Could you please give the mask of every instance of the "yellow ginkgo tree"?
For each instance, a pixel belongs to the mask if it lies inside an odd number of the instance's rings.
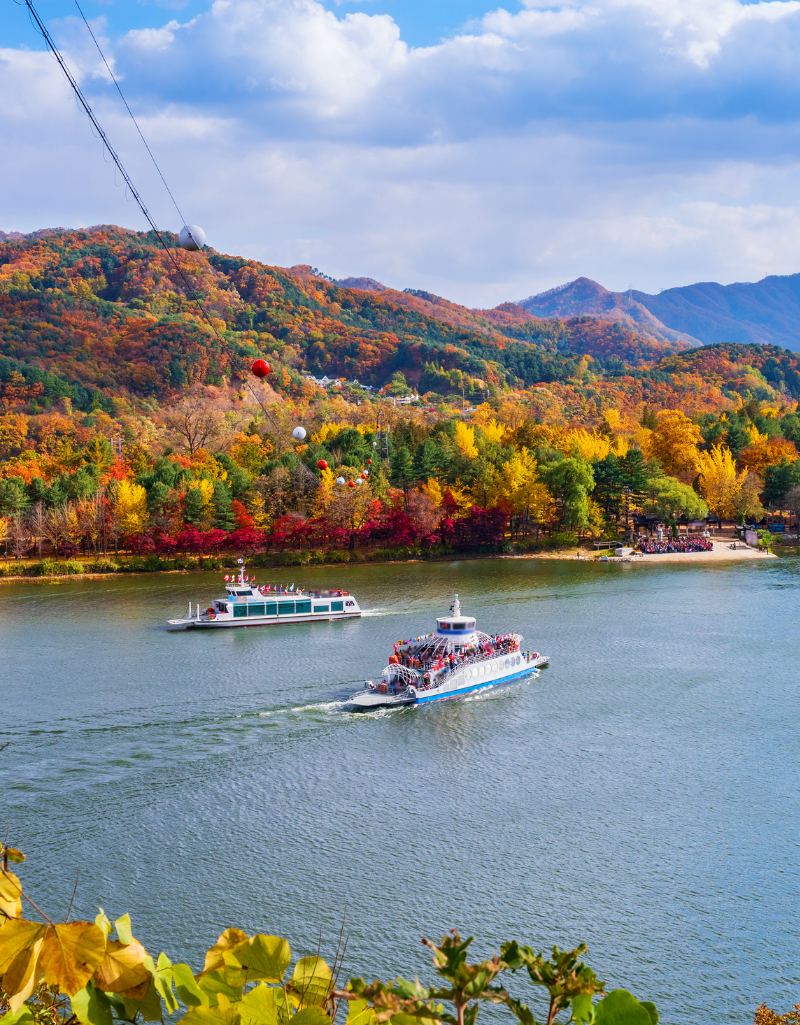
[[[732,453],[725,445],[715,445],[710,451],[698,453],[697,468],[699,476],[699,489],[709,507],[721,520],[735,518],[737,498],[741,491],[748,474],[747,470],[737,474],[736,466]]]

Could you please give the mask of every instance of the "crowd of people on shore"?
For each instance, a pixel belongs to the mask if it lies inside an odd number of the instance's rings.
[[[692,537],[683,539],[645,540],[641,540],[637,546],[638,550],[645,554],[663,554],[684,553],[705,552],[713,550],[713,544],[709,539],[701,537]]]

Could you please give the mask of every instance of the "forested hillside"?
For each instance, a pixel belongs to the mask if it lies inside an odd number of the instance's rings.
[[[541,320],[510,304],[491,311],[472,311],[423,292],[369,291],[343,287],[305,268],[283,269],[213,253],[164,252],[152,236],[109,227],[83,232],[56,232],[0,244],[0,324],[2,355],[56,376],[40,380],[46,399],[71,392],[75,404],[84,409],[98,390],[107,399],[120,394],[162,398],[195,383],[218,384],[237,369],[237,359],[268,353],[278,364],[277,387],[301,387],[301,373],[357,378],[363,383],[381,387],[398,369],[423,390],[445,394],[464,375],[500,387],[567,381],[583,374],[575,357],[587,354],[619,371],[620,360],[635,366],[676,350],[617,325],[588,318]],[[200,300],[222,339],[207,327],[193,300]]]
[[[46,545],[57,555],[125,547],[143,558],[272,548],[321,553],[403,545],[440,551],[468,550],[574,531],[617,535],[631,509],[672,523],[707,514],[754,516],[800,492],[799,356],[775,346],[727,345],[693,348],[596,317],[538,318],[514,304],[474,311],[420,290],[397,292],[367,279],[350,288],[308,267],[281,268],[216,253],[163,249],[152,236],[105,227],[85,231],[45,232],[0,243],[0,539],[16,558]],[[256,358],[269,362],[261,381],[249,369]]]

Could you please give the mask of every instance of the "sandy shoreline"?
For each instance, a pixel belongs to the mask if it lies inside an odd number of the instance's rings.
[[[740,542],[736,542],[736,547],[732,548],[733,540],[718,541],[714,540],[712,551],[705,551],[685,553],[639,554],[625,560],[636,564],[659,563],[692,562],[745,561],[759,561],[778,558],[774,553],[754,549],[744,545]],[[592,552],[583,557],[597,560],[599,556]],[[622,561],[621,557],[609,555],[609,561]],[[576,554],[574,558],[579,559]]]

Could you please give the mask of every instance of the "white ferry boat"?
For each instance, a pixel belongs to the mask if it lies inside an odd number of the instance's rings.
[[[397,643],[379,682],[367,681],[362,691],[354,695],[347,704],[352,708],[359,710],[427,703],[462,696],[533,674],[549,663],[549,658],[537,652],[522,652],[521,647],[523,639],[520,634],[488,635],[477,630],[475,619],[462,614],[457,593],[451,607],[451,615],[437,618],[437,630],[433,633]]]
[[[357,601],[348,591],[339,589],[315,590],[306,591],[300,588],[272,585],[258,586],[244,574],[244,566],[241,560],[238,579],[234,576],[226,585],[226,596],[214,600],[202,613],[198,603],[194,612],[190,601],[187,616],[167,621],[170,629],[212,629],[334,620],[358,617],[362,614]]]

